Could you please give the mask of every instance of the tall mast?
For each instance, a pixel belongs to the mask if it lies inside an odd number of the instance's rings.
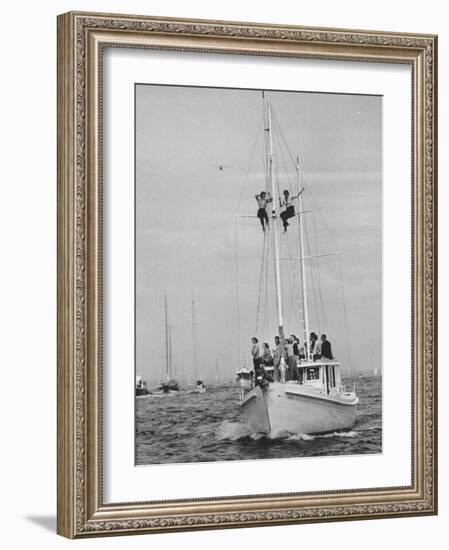
[[[193,355],[193,373],[196,383],[196,374],[197,356],[197,352],[196,329],[196,323],[195,304],[194,291],[192,287],[192,333]]]
[[[168,314],[167,295],[167,291],[165,291],[164,294],[165,317],[165,341],[166,355],[165,353],[166,361],[166,375],[168,378],[169,374],[169,339],[168,318]]]
[[[299,202],[298,206],[299,212],[299,243],[300,249],[299,254],[301,265],[301,289],[303,308],[304,320],[304,341],[308,343],[309,331],[308,306],[307,289],[305,262],[304,232],[303,223],[303,204],[302,193],[300,193],[300,179],[299,158],[297,158],[296,168],[299,198]]]
[[[279,253],[279,220],[278,214],[279,206],[276,194],[276,188],[273,167],[273,156],[272,122],[271,102],[269,96],[267,99],[267,126],[266,130],[268,133],[268,182],[271,187],[273,221],[274,229],[273,233],[274,239],[274,258],[276,294],[279,334],[282,343],[284,341],[283,318],[282,292],[281,285],[281,275]]]
[[[169,350],[169,359],[168,363],[169,367],[169,371],[168,372],[170,380],[173,378],[173,374],[172,355],[172,328],[170,324],[169,326],[168,338]]]

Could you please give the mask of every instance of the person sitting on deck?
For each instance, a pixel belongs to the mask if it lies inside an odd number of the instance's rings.
[[[323,357],[330,360],[333,360],[333,356],[331,348],[331,343],[327,339],[326,335],[324,333],[321,337],[321,357]]]
[[[285,209],[280,213],[285,233],[289,224],[287,220],[295,216],[295,208],[293,202],[293,200],[297,199],[303,192],[305,188],[303,187],[296,196],[291,196],[288,190],[283,191],[284,198],[280,200],[280,206]]]
[[[263,231],[265,231],[265,223],[268,228],[269,221],[267,212],[266,207],[268,203],[272,202],[272,197],[271,199],[270,193],[265,193],[267,192],[263,191],[261,193],[255,196],[259,207],[257,212],[257,216],[259,219],[262,226]]]

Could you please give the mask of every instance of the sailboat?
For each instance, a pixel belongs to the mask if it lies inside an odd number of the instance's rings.
[[[192,303],[191,301],[192,309],[192,331],[193,353],[193,358],[192,356],[193,364],[193,369],[194,377],[196,381],[195,387],[193,390],[189,390],[189,393],[206,393],[206,388],[204,379],[201,375],[198,379],[196,372],[196,368],[198,361],[197,339],[196,322],[196,318],[195,299],[193,289],[192,290]]]
[[[354,388],[347,390],[342,383],[341,364],[336,360],[313,356],[311,344],[305,344],[304,358],[295,365],[296,379],[285,381],[270,377],[263,368],[262,375],[246,368],[240,368],[236,373],[240,386],[240,410],[251,432],[268,436],[282,432],[297,434],[318,434],[352,429],[355,422],[357,405],[359,401]],[[286,341],[285,335],[282,272],[280,249],[280,205],[278,187],[278,170],[276,163],[279,157],[274,151],[273,124],[273,113],[270,98],[263,94],[264,118],[266,188],[270,192],[272,201],[266,206],[272,208],[269,225],[265,228],[264,235],[274,260],[274,286],[278,331],[281,349],[285,349]],[[309,308],[307,291],[306,260],[310,258],[305,250],[303,196],[301,189],[299,161],[297,158],[295,165],[297,188],[298,212],[290,219],[291,231],[297,231],[299,254],[294,260],[300,263],[300,301],[302,305],[302,327],[305,343],[309,338]],[[285,361],[281,359],[281,371]],[[294,227],[297,221],[298,227]]]
[[[157,393],[162,394],[171,394],[179,392],[179,383],[174,379],[173,374],[172,348],[171,339],[171,326],[168,322],[168,314],[167,291],[164,294],[165,318],[165,342],[166,352],[165,356],[166,360],[166,374],[165,378],[157,388]]]
[[[206,386],[203,377],[201,377],[197,380],[195,388],[193,391],[193,393],[205,393],[206,391]]]

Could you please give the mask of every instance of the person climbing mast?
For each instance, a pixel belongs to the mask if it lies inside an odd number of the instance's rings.
[[[303,186],[296,196],[291,196],[288,190],[283,191],[284,198],[280,200],[280,204],[281,208],[284,208],[280,214],[283,224],[285,233],[289,224],[287,220],[295,216],[295,208],[293,202],[293,200],[297,199],[302,194],[305,189]]]
[[[259,207],[257,212],[257,216],[261,223],[263,231],[265,231],[265,224],[268,228],[269,221],[267,212],[266,207],[268,203],[272,202],[272,198],[269,192],[262,191],[261,193],[255,196]]]

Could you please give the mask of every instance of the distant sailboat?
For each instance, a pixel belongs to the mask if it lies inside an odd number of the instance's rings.
[[[206,386],[203,377],[202,377],[197,380],[195,388],[193,391],[195,393],[205,393],[206,391]]]
[[[219,372],[218,363],[218,359],[216,359],[215,368],[215,385],[218,386],[219,384]]]
[[[206,388],[203,376],[197,377],[198,352],[197,345],[197,337],[196,316],[195,299],[193,289],[192,290],[192,303],[191,301],[192,309],[192,333],[193,355],[192,359],[193,361],[193,368],[194,378],[196,381],[195,388],[189,392],[191,393],[206,393]]]
[[[281,431],[309,434],[351,429],[354,425],[359,399],[354,391],[347,391],[342,384],[339,361],[322,358],[315,360],[306,346],[305,357],[296,367],[297,380],[290,380],[286,382],[274,380],[265,373],[258,379],[254,371],[242,368],[236,373],[241,389],[241,413],[252,432],[268,435]],[[277,313],[278,334],[283,348],[285,344],[284,327],[283,294],[280,249],[280,206],[277,176],[279,172],[276,162],[280,158],[273,150],[274,143],[272,119],[272,106],[269,98],[264,97],[264,126],[266,161],[265,165],[267,190],[271,193],[272,202],[267,206],[273,208],[269,223],[264,232],[264,247],[273,247],[270,251],[274,261],[274,291]],[[299,261],[301,277],[300,293],[302,305],[302,326],[305,342],[309,341],[309,329],[307,283],[305,261],[314,256],[306,255],[304,242],[303,211],[302,191],[300,190],[299,161],[295,166],[298,190],[298,211],[290,221],[298,220],[298,240],[299,258],[288,257],[287,260]]]
[[[172,349],[171,340],[171,327],[168,322],[168,312],[167,291],[164,294],[165,318],[165,341],[166,355],[165,353],[166,361],[166,376],[157,389],[158,393],[163,394],[167,394],[172,393],[179,392],[179,386],[173,375]]]

